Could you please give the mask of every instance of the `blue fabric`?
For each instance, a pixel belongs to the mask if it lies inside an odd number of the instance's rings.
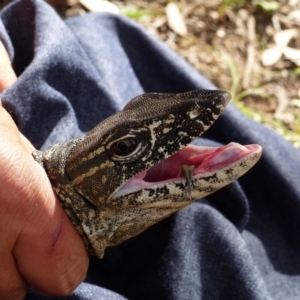
[[[107,249],[103,260],[92,257],[87,278],[71,296],[56,299],[208,299],[300,299],[300,153],[275,133],[245,117],[231,104],[226,111],[197,144],[205,144],[237,142],[242,144],[259,143],[264,147],[263,157],[255,167],[238,181],[203,200],[197,202],[154,226],[142,234],[116,247]],[[146,92],[180,92],[202,88],[215,88],[208,81],[177,55],[134,23],[122,17],[106,14],[91,14],[62,21],[44,1],[20,0],[15,1],[1,12],[0,38],[5,43],[19,80],[1,95],[5,106],[12,114],[20,130],[38,148],[46,149],[55,143],[62,142],[86,132],[106,117],[121,109],[134,96]],[[29,289],[26,299],[48,299]]]

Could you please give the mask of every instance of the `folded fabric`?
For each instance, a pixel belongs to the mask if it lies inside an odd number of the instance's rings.
[[[263,146],[265,152],[259,163],[238,181],[208,197],[200,200],[156,225],[140,235],[116,247],[107,250],[102,261],[92,256],[87,278],[72,295],[54,299],[194,299],[300,299],[300,155],[299,151],[275,133],[245,117],[233,105],[229,105],[225,112],[197,144],[206,145],[226,144],[232,141],[244,144],[257,143]],[[16,0],[1,11],[0,37],[7,49],[19,80],[1,95],[4,105],[12,114],[19,129],[36,147],[44,150],[55,144],[82,135],[108,116],[123,108],[128,101],[135,96],[147,92],[184,92],[189,90],[215,87],[180,57],[162,43],[131,21],[123,17],[104,13],[89,14],[64,21],[42,0]],[[49,299],[29,289],[26,299]]]

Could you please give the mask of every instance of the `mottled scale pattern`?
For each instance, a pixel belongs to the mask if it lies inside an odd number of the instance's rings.
[[[210,127],[223,111],[230,99],[230,95],[226,92],[215,90],[197,90],[180,94],[160,94],[156,93],[144,94],[135,98],[128,103],[123,110],[105,120],[84,136],[55,146],[43,153],[37,150],[33,154],[34,158],[44,167],[63,207],[82,237],[89,252],[102,258],[106,247],[116,245],[129,238],[138,234],[157,222],[189,204],[193,201],[216,190],[232,181],[246,171],[248,166],[236,166],[231,175],[217,174],[218,178],[205,178],[193,180],[191,198],[187,194],[185,182],[153,187],[118,197],[114,197],[115,192],[119,190],[130,178],[170,156],[197,138]],[[128,146],[131,150],[127,154],[122,150]]]

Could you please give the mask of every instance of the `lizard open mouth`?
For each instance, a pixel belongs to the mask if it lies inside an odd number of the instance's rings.
[[[254,165],[261,155],[262,150],[261,146],[254,144],[243,146],[237,143],[231,143],[221,147],[208,147],[189,145],[179,151],[166,159],[133,177],[114,194],[114,198],[139,191],[150,187],[185,181],[187,182],[187,189],[190,189],[192,181],[204,177],[211,176],[223,170],[229,170],[239,165],[239,169],[243,168],[243,164],[245,163],[245,173],[249,168],[249,164]],[[242,171],[241,169],[239,174],[242,175]],[[190,190],[188,192],[190,195]]]

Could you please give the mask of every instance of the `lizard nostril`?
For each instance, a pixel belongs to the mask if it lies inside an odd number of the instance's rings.
[[[198,108],[197,108],[193,110],[188,112],[188,114],[191,120],[192,119],[193,119],[197,117],[202,113],[202,109]]]

